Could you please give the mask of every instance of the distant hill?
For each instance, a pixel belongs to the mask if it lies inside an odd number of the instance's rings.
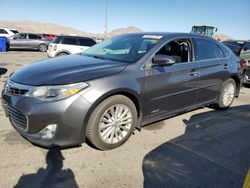
[[[119,28],[114,30],[107,34],[111,36],[112,36],[125,33],[127,33],[140,32],[144,31],[139,28],[132,26],[130,26],[126,28]]]
[[[43,23],[26,20],[16,21],[8,21],[0,20],[0,27],[3,27],[16,29],[20,32],[24,32],[43,33],[47,33],[59,35],[62,34],[73,34],[81,36],[83,36],[104,37],[104,34],[92,33],[90,33],[73,28],[56,24],[50,23]],[[139,28],[134,26],[130,26],[126,28],[119,28],[107,33],[106,37],[111,37],[115,35],[126,33],[138,32],[142,32],[143,31]],[[233,38],[224,34],[215,34],[215,38],[221,40],[221,41],[231,39]]]
[[[223,34],[216,33],[215,35],[214,33],[214,38],[220,41],[225,41],[226,40],[233,39],[233,38],[227,35]]]
[[[18,21],[8,21],[0,20],[0,27],[4,27],[9,28],[16,29],[20,32],[24,32],[41,33],[47,33],[59,35],[60,34],[73,34],[81,36],[87,36],[104,37],[104,35],[102,34],[90,33],[86,32],[76,29],[73,28],[60,25],[51,23],[43,23],[26,20]],[[118,34],[135,32],[139,32],[143,31],[139,28],[132,26],[130,26],[126,28],[119,28],[112,31],[107,34],[108,37],[110,37]]]

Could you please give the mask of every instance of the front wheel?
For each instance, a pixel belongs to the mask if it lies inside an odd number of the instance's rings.
[[[229,80],[228,78],[228,80],[224,82],[221,93],[219,97],[218,103],[215,105],[220,109],[226,109],[230,107],[234,100],[236,92],[236,84],[234,80],[230,78]]]
[[[122,95],[116,95],[108,98],[101,102],[92,113],[89,120],[87,127],[87,139],[96,147],[101,150],[106,150],[113,149],[120,146],[125,143],[134,131],[137,120],[137,111],[135,106],[133,102],[128,98]]]
[[[65,56],[69,55],[69,54],[65,52],[62,52],[57,55],[58,56]]]

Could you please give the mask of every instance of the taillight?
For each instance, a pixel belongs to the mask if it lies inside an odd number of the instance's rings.
[[[242,68],[243,72],[246,72],[248,68],[248,62],[246,60],[242,59],[241,58],[240,64]]]
[[[57,49],[57,45],[55,45],[53,49],[55,52]]]

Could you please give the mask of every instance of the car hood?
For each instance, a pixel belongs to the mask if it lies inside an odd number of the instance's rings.
[[[23,67],[12,74],[10,78],[13,81],[22,84],[34,86],[47,85],[60,85],[81,82],[98,78],[110,75],[115,74],[123,70],[127,65],[127,63],[109,60],[99,59],[78,54],[74,55],[67,56],[54,58],[40,61]]]

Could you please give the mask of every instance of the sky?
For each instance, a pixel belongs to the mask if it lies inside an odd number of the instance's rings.
[[[218,29],[218,33],[222,33],[230,36],[236,39],[250,39],[250,0],[107,0],[108,4],[108,31],[122,27],[135,26],[140,28],[144,31],[159,31],[182,32],[190,32],[192,25],[215,25]],[[87,32],[100,33],[104,33],[105,0],[29,0],[0,0],[0,20],[7,20],[11,21],[24,20],[28,20],[46,23],[53,23],[71,27]]]

